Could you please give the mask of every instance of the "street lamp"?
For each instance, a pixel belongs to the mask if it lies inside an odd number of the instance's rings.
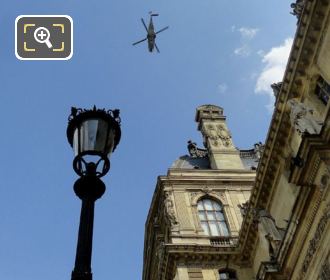
[[[73,280],[92,280],[91,264],[93,231],[94,211],[94,207],[95,201],[103,195],[105,191],[105,185],[100,178],[106,174],[110,168],[110,162],[109,157],[119,143],[121,135],[119,109],[113,110],[98,109],[94,106],[92,110],[80,109],[72,107],[67,130],[67,137],[70,144],[74,151],[73,169],[81,177],[76,180],[74,187],[75,193],[82,201],[79,230],[75,264],[71,278]]]

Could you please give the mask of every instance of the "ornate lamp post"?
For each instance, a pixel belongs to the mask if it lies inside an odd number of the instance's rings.
[[[98,109],[94,106],[92,110],[79,109],[72,107],[67,130],[67,138],[74,151],[75,157],[73,161],[73,168],[80,177],[77,180],[74,185],[75,194],[81,199],[82,203],[78,239],[75,264],[71,279],[74,280],[92,280],[91,263],[92,248],[94,209],[95,201],[103,195],[105,191],[105,185],[100,178],[106,174],[110,168],[110,163],[109,156],[114,151],[120,140],[121,135],[119,110],[112,110]]]

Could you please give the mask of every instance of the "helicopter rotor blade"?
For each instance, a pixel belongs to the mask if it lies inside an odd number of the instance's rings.
[[[147,32],[148,32],[148,29],[145,23],[143,18],[141,18],[141,20]]]
[[[140,43],[145,41],[146,40],[148,39],[146,38],[143,39],[132,44],[134,46]]]
[[[170,27],[168,26],[164,28],[163,28],[156,32],[156,34],[157,34],[168,29]]]
[[[156,43],[155,42],[155,47],[158,53],[160,53],[159,49]]]

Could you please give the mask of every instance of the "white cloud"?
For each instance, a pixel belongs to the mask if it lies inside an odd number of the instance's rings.
[[[259,30],[258,28],[243,27],[237,28],[237,27],[233,25],[231,28],[232,33],[233,32],[237,32],[236,31],[240,33],[241,44],[242,45],[234,50],[234,54],[239,56],[246,57],[250,55],[251,54],[251,50],[249,44],[249,43],[257,34]]]
[[[228,88],[227,84],[223,83],[222,83],[218,85],[218,91],[221,93],[225,93],[226,92]]]
[[[279,46],[273,47],[270,51],[262,55],[262,61],[265,65],[261,72],[258,76],[257,81],[255,87],[255,93],[265,94],[269,96],[269,103],[267,106],[268,109],[272,110],[274,102],[273,92],[270,86],[273,83],[282,81],[285,69],[291,48],[293,42],[293,38],[288,38]]]
[[[246,27],[242,27],[237,30],[241,33],[242,38],[245,38],[250,40],[254,38],[259,30],[258,28],[250,28]]]
[[[250,55],[251,51],[248,45],[246,44],[244,44],[240,47],[235,49],[234,52],[235,55],[241,56],[245,57]]]

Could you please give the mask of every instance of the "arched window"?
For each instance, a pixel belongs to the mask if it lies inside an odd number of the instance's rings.
[[[205,233],[210,236],[228,236],[229,232],[228,228],[223,211],[222,205],[214,200],[208,198],[204,198],[198,202],[198,206],[197,206],[199,218],[203,229]]]
[[[234,270],[228,269],[223,269],[219,271],[219,280],[237,280],[236,273]]]

